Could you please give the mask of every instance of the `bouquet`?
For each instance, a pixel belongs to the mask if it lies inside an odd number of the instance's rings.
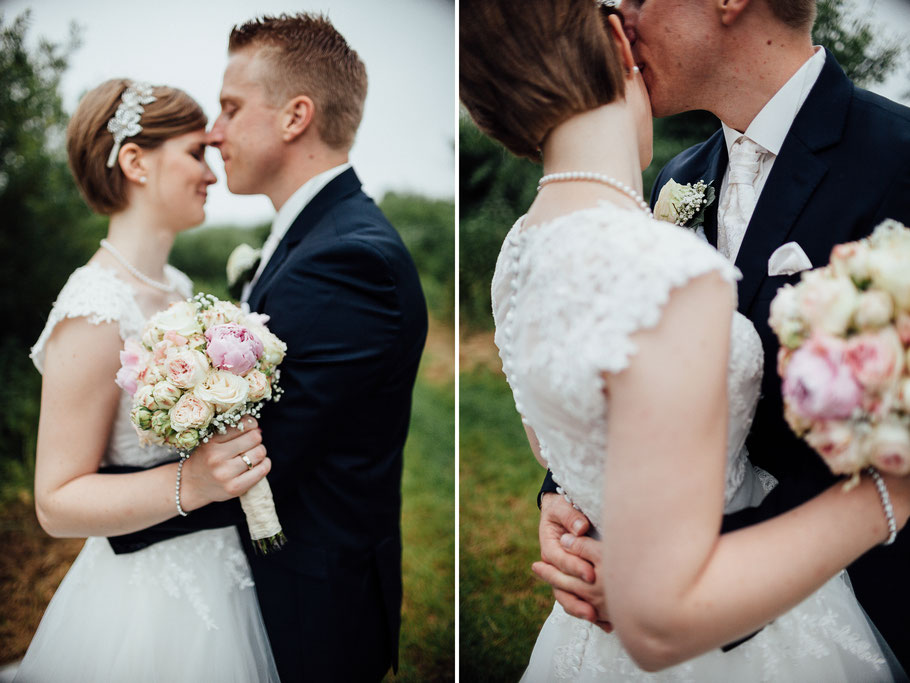
[[[799,284],[781,288],[772,303],[769,323],[781,343],[777,367],[782,380],[785,418],[792,429],[817,451],[834,473],[852,475],[847,485],[855,485],[863,468],[873,466],[885,472],[903,476],[910,473],[910,277],[910,230],[895,220],[885,220],[868,238],[834,247],[828,266],[805,272]]]
[[[224,433],[229,426],[240,426],[245,415],[258,416],[264,401],[280,399],[278,366],[284,358],[287,346],[266,328],[268,316],[247,313],[234,305],[207,294],[197,294],[193,299],[175,303],[149,320],[139,341],[128,339],[120,355],[121,365],[115,382],[132,396],[131,420],[143,444],[167,445],[176,448],[182,460],[201,442],[206,442],[215,431]],[[268,482],[264,478],[239,498],[255,545],[263,553],[280,548],[286,540],[278,520]]]

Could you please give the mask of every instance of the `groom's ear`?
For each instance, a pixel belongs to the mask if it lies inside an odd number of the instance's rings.
[[[290,142],[302,135],[311,123],[314,113],[314,104],[311,98],[301,95],[292,99],[286,104],[282,113],[282,127],[283,141]]]
[[[717,9],[723,26],[730,26],[734,24],[742,13],[750,3],[751,0],[715,0]]]

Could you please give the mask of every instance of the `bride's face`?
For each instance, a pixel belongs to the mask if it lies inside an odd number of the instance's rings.
[[[206,134],[204,129],[195,131],[168,139],[160,147],[148,152],[148,175],[147,189],[156,206],[156,210],[163,214],[162,220],[179,231],[202,223],[205,217],[204,206],[207,196],[207,187],[217,180],[205,160]]]

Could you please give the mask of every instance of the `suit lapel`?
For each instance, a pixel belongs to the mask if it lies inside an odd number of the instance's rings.
[[[842,137],[852,91],[852,85],[829,52],[825,66],[786,137],[757,203],[735,263],[744,275],[739,286],[739,310],[747,313],[767,276],[767,263],[774,250],[787,241],[799,238],[812,241],[822,226],[807,225],[802,231],[794,230],[811,197],[828,170],[828,164],[816,153],[837,143]]]
[[[282,239],[250,294],[249,301],[251,310],[256,310],[271,282],[291,251],[319,222],[329,209],[343,199],[359,191],[361,186],[359,179],[353,169],[348,169],[327,184],[304,208],[294,221],[288,231]]]

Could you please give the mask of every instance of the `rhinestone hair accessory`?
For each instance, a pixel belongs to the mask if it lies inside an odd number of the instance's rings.
[[[121,97],[121,102],[114,115],[107,124],[107,129],[113,136],[114,144],[107,161],[107,168],[113,168],[122,142],[125,138],[134,136],[141,132],[140,118],[144,110],[144,105],[154,102],[157,98],[152,93],[153,86],[144,82],[131,82]]]

